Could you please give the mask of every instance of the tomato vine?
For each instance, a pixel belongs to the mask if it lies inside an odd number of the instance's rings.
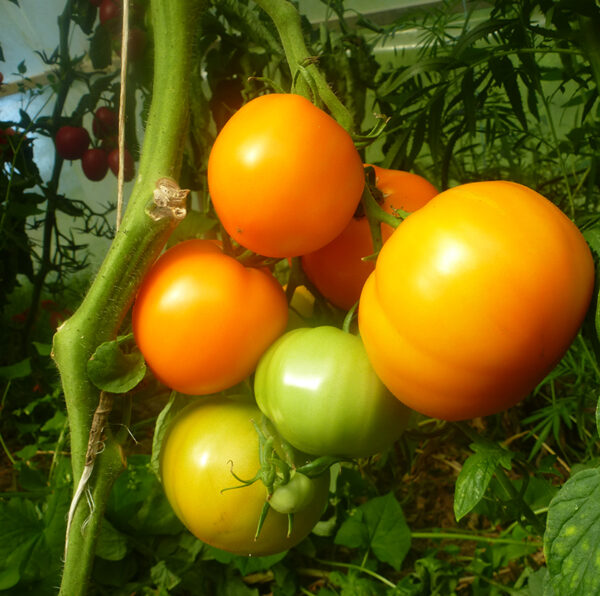
[[[142,152],[138,175],[119,231],[94,282],[77,311],[55,334],[53,350],[54,357],[61,374],[71,431],[73,477],[76,486],[82,476],[92,415],[100,393],[87,378],[87,361],[101,342],[114,338],[141,278],[157,256],[180,217],[175,215],[153,219],[145,212],[158,180],[165,177],[177,179],[181,166],[180,145],[188,119],[189,91],[187,73],[190,67],[189,47],[197,24],[198,3],[190,0],[154,0],[151,4],[154,32],[155,54],[153,99],[146,127],[144,146],[151,149]],[[90,481],[94,506],[91,512],[84,501],[80,501],[73,520],[60,593],[69,596],[85,593],[93,559],[94,548],[108,495],[114,481],[122,469],[120,447],[106,428],[104,450],[98,455],[95,472]]]

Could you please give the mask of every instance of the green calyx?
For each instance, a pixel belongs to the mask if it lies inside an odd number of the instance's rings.
[[[315,486],[312,479],[316,478],[327,472],[333,464],[339,462],[340,458],[329,456],[324,456],[297,466],[299,455],[290,444],[278,435],[267,418],[263,415],[260,422],[252,421],[259,440],[259,457],[260,467],[252,479],[243,479],[234,472],[234,462],[230,461],[232,476],[241,484],[225,488],[221,492],[243,488],[260,481],[264,484],[266,491],[266,499],[260,514],[254,539],[258,539],[266,518],[271,509],[288,516],[288,526],[287,537],[291,535],[293,528],[293,515],[307,508],[315,497]]]

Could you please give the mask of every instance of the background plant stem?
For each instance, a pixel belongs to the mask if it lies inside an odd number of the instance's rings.
[[[99,392],[87,378],[87,362],[99,344],[115,337],[134,296],[140,280],[159,254],[176,222],[168,217],[155,222],[145,213],[157,180],[163,177],[178,178],[181,165],[181,148],[188,120],[191,38],[197,24],[194,13],[202,7],[195,0],[151,0],[155,55],[153,97],[147,123],[138,175],[119,231],[91,287],[77,312],[60,327],[54,338],[53,355],[61,375],[70,426],[73,479],[76,486],[83,471],[92,414],[97,404]],[[119,446],[107,432],[104,450],[98,456],[90,484],[94,505],[92,512],[84,499],[78,504],[71,530],[60,595],[67,596],[85,594],[94,559],[95,544],[111,487],[123,467]]]
[[[354,127],[352,115],[335,94],[313,60],[314,56],[310,54],[306,46],[302,30],[300,16],[294,5],[287,0],[255,0],[256,4],[262,8],[274,22],[280,36],[293,79],[297,81],[297,91],[316,103],[322,101],[340,125],[350,132]],[[319,97],[315,98],[311,97],[311,86],[303,77],[302,73],[298,72],[300,68],[304,68],[307,75],[311,77]]]

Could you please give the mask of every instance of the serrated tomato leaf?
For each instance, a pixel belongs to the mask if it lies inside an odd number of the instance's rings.
[[[600,594],[600,468],[591,468],[574,474],[563,486],[551,502],[549,507],[546,530],[544,537],[544,548],[549,574],[549,586],[558,594]]]
[[[146,367],[143,356],[139,352],[125,353],[119,347],[123,341],[123,337],[118,339],[100,344],[87,363],[87,371],[89,379],[98,389],[112,393],[120,394],[128,392],[142,380],[146,371]]]
[[[411,544],[411,534],[403,514],[401,506],[392,493],[383,496],[374,498],[357,508],[351,516],[343,522],[335,537],[335,543],[353,548],[369,548],[380,561],[390,564],[394,569],[399,570]]]
[[[456,483],[454,501],[454,512],[457,521],[469,513],[479,502],[483,497],[498,466],[502,465],[505,469],[510,469],[512,456],[510,452],[496,444],[482,441],[470,445],[474,452],[464,463]]]

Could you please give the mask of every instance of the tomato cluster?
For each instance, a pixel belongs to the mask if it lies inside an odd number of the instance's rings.
[[[122,10],[122,3],[118,0],[89,0],[93,5],[98,7],[98,15],[101,26],[109,32],[113,48],[120,56],[121,50]],[[129,33],[127,49],[127,56],[128,62],[135,62],[141,59],[144,55],[146,50],[148,37],[143,27],[145,16],[145,6],[140,2],[133,2],[130,9],[131,13],[130,18],[131,25],[129,29]]]
[[[81,160],[82,169],[88,180],[97,181],[103,180],[109,169],[117,176],[119,171],[119,150],[117,145],[118,123],[118,117],[115,111],[105,106],[100,106],[93,115],[92,130],[99,144],[94,147],[90,148],[91,139],[87,129],[82,126],[63,125],[59,128],[55,137],[55,145],[57,153],[66,160]],[[129,150],[124,148],[124,181],[131,181],[135,174],[134,160]]]
[[[86,177],[93,181],[102,181],[110,169],[116,177],[119,173],[120,159],[117,137],[118,133],[118,119],[117,112],[109,106],[99,106],[93,115],[92,130],[96,141],[93,142],[87,129],[79,124],[66,124],[57,130],[54,140],[57,153],[66,160],[81,160],[81,167]],[[90,4],[98,8],[99,25],[109,33],[112,50],[119,54],[121,52],[122,4],[119,0],[90,0]],[[136,62],[144,56],[147,44],[147,35],[144,29],[146,16],[144,2],[132,2],[127,56],[128,62]],[[135,175],[135,164],[132,154],[126,145],[123,155],[124,181],[131,181]]]
[[[366,213],[359,214],[365,183],[365,169],[350,135],[327,114],[302,97],[275,93],[250,100],[221,127],[208,161],[208,185],[214,209],[224,229],[221,239],[190,240],[176,244],[160,257],[141,284],[132,312],[134,337],[155,377],[179,392],[197,397],[176,418],[162,443],[161,468],[166,494],[178,516],[195,535],[210,544],[242,554],[264,554],[291,547],[309,533],[327,503],[327,461],[370,456],[392,446],[408,423],[411,410],[449,421],[493,414],[514,405],[535,387],[564,354],[581,324],[591,298],[595,274],[590,250],[577,228],[555,205],[534,191],[516,183],[495,181],[467,184],[439,193],[428,181],[414,174],[374,166],[375,184],[367,191],[379,198],[378,212],[407,217],[396,229],[381,225],[383,247],[377,256],[372,241],[373,205],[364,202]],[[325,301],[347,311],[358,301],[358,336],[329,324],[305,327],[301,318]],[[274,262],[287,263],[300,256],[300,274],[312,290],[308,298],[292,291],[295,320],[289,325],[286,293],[272,272]],[[242,381],[252,394],[245,399],[221,396],[237,392]],[[260,418],[269,429],[267,438],[256,424]],[[256,519],[261,518],[261,531],[255,540]],[[280,462],[272,469],[263,466],[274,459]]]

